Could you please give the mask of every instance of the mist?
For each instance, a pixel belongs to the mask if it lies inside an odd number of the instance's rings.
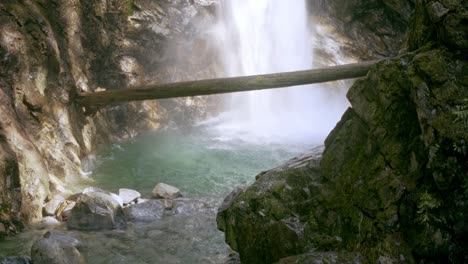
[[[305,1],[301,0],[292,1],[238,0],[236,1],[221,1],[217,11],[218,21],[212,32],[219,52],[224,70],[221,77],[228,77],[294,71],[315,68],[330,64],[313,55],[318,52],[334,54],[332,60],[338,63],[346,60],[336,51],[336,43],[320,34],[320,29],[314,26],[309,20]],[[263,91],[236,93],[224,97],[223,112],[218,116],[205,122],[211,125],[224,140],[239,139],[246,141],[262,143],[295,143],[322,144],[326,136],[336,124],[348,105],[345,96],[347,85],[343,81],[334,83],[302,86]]]

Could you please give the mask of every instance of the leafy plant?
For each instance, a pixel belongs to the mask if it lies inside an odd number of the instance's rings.
[[[417,210],[418,215],[417,219],[420,223],[425,224],[429,224],[430,221],[433,221],[440,222],[440,219],[434,216],[431,211],[440,207],[441,206],[441,202],[435,198],[430,194],[427,191],[421,195],[419,203],[417,206],[418,208],[418,212]]]
[[[456,121],[460,122],[461,123],[465,126],[468,126],[468,98],[466,98],[463,100],[464,104],[463,105],[459,105],[455,106],[456,111],[455,109],[453,112],[454,113],[456,117]]]
[[[467,148],[464,140],[460,140],[460,142],[459,143],[455,142],[453,143],[453,147],[454,151],[460,154],[462,154],[466,155],[467,151]]]

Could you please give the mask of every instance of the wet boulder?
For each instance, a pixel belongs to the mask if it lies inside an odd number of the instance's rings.
[[[312,239],[307,238],[306,234],[310,231],[308,220],[313,219],[311,215],[321,210],[317,198],[320,186],[319,181],[320,175],[317,168],[319,156],[322,149],[318,148],[315,152],[291,160],[282,166],[258,175],[255,183],[246,189],[240,188],[233,191],[225,200],[219,209],[217,217],[218,228],[224,232],[226,241],[234,251],[239,252],[241,262],[250,263],[273,263],[287,256],[296,255],[314,247]]]
[[[84,258],[78,250],[77,247],[81,246],[81,243],[76,239],[63,233],[59,232],[47,232],[45,235],[34,243],[31,249],[31,255],[32,263],[39,264],[82,264],[86,263]]]
[[[67,223],[68,228],[82,230],[105,230],[125,228],[126,225],[122,208],[119,203],[109,194],[102,192],[88,192],[82,194],[78,199],[75,206],[72,210]]]
[[[165,205],[164,200],[150,200],[144,203],[132,205],[128,207],[124,208],[125,218],[130,221],[137,221],[150,222],[162,218],[166,209]]]
[[[154,188],[152,192],[152,196],[155,198],[172,199],[179,198],[177,197],[182,197],[182,195],[179,189],[173,186],[163,183],[158,183]]]

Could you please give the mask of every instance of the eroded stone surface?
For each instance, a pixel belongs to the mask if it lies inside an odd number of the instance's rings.
[[[107,1],[75,1],[53,0],[49,1],[1,1],[0,6],[0,27],[2,31],[0,45],[0,191],[6,195],[0,198],[0,213],[9,215],[8,220],[4,222],[9,233],[22,227],[22,221],[27,223],[41,221],[43,205],[51,193],[66,193],[69,186],[87,177],[82,171],[81,160],[84,156],[93,152],[97,143],[107,143],[132,137],[143,131],[154,130],[168,124],[168,120],[189,123],[205,115],[209,100],[200,97],[169,100],[164,103],[154,101],[132,103],[100,109],[85,109],[72,102],[78,92],[90,92],[101,87],[112,89],[150,82],[173,81],[214,76],[213,66],[208,66],[214,49],[210,49],[203,30],[198,24],[210,24],[214,16],[210,12],[209,1],[199,1],[192,3],[185,1],[118,1],[110,5]],[[163,35],[151,29],[155,24],[165,28]],[[184,67],[174,66],[181,60],[185,60]],[[191,35],[191,41],[177,41]]]

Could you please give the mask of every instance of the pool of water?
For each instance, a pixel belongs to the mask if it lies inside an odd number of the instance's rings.
[[[139,222],[130,222],[127,229],[122,231],[110,231],[90,232],[68,231],[64,225],[54,227],[69,233],[83,242],[86,246],[81,251],[90,263],[222,263],[229,252],[222,233],[217,230],[215,220],[217,208],[227,194],[237,185],[253,183],[256,174],[279,165],[283,162],[305,151],[311,146],[270,143],[259,144],[239,140],[222,138],[204,127],[197,127],[189,131],[167,130],[141,136],[123,144],[110,146],[100,150],[96,157],[90,184],[117,193],[119,188],[129,188],[139,191],[144,198],[150,198],[152,189],[157,183],[162,182],[178,187],[187,199],[176,202],[177,210],[153,221]],[[0,242],[0,258],[10,255],[29,255],[29,249],[33,241],[45,233],[46,229],[39,227],[31,227],[23,233]]]

